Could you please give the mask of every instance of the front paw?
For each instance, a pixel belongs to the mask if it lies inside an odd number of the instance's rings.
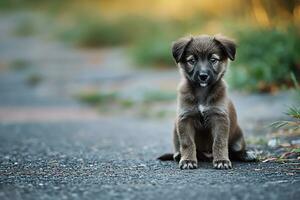
[[[217,160],[213,161],[213,167],[216,169],[231,169],[232,167],[231,161],[229,160]]]
[[[197,161],[191,160],[180,160],[179,164],[179,168],[182,169],[195,169],[199,166],[197,166]]]

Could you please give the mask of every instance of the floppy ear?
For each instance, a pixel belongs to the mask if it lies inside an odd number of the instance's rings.
[[[188,45],[193,39],[192,37],[184,37],[186,38],[182,38],[174,42],[173,41],[172,48],[172,53],[175,60],[178,64],[181,60],[186,48]]]
[[[229,59],[233,60],[235,59],[236,49],[236,45],[234,41],[221,35],[217,35],[215,36],[214,37],[214,41],[218,42],[217,43],[221,45],[221,47],[224,51]]]

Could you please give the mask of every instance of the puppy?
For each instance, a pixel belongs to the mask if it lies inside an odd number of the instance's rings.
[[[203,35],[198,36],[182,38],[172,44],[172,53],[181,74],[181,81],[178,87],[177,112],[177,116],[173,133],[174,154],[166,154],[158,158],[161,160],[176,160],[179,164],[180,169],[193,169],[197,168],[197,161],[203,159],[209,159],[213,161],[213,167],[217,169],[228,169],[233,168],[230,159],[245,161],[254,161],[256,156],[245,150],[245,142],[242,131],[237,122],[236,112],[233,104],[227,95],[226,83],[223,78],[227,68],[229,59],[233,61],[235,59],[236,47],[234,41],[220,35],[215,36]]]

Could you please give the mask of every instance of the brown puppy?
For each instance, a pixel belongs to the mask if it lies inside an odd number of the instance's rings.
[[[173,136],[174,150],[174,154],[167,154],[160,157],[159,160],[170,160],[171,156],[178,162],[181,169],[193,169],[197,168],[197,161],[202,158],[212,158],[214,168],[221,169],[228,169],[233,167],[229,158],[244,161],[255,161],[255,155],[250,153],[245,150],[245,141],[241,130],[237,122],[236,112],[232,102],[227,95],[226,84],[223,79],[228,63],[228,59],[235,60],[236,47],[235,43],[231,40],[222,36],[217,36],[199,35],[201,36],[182,38],[173,43],[172,52],[181,74],[181,81],[178,88],[178,97],[177,116]]]

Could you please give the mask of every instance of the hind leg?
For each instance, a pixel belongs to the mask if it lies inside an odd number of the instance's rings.
[[[257,158],[254,152],[248,151],[246,150],[246,146],[243,134],[239,126],[235,135],[235,136],[232,140],[229,146],[229,153],[230,159],[239,161],[248,162],[252,162],[257,160]]]

